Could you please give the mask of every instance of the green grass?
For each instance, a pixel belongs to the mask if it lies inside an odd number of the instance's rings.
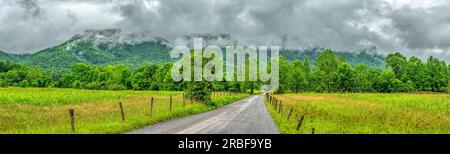
[[[214,109],[215,107],[206,105],[200,102],[191,102],[187,97],[185,107],[183,104],[182,92],[129,91],[99,91],[67,89],[16,88],[0,88],[0,134],[62,134],[71,133],[70,120],[68,110],[75,109],[75,117],[76,133],[84,134],[99,133],[122,133],[148,125],[167,120],[207,111]],[[225,105],[248,96],[244,94],[230,96],[214,97],[213,101],[220,105]],[[122,102],[124,107],[126,120],[122,122],[120,113],[119,102]],[[154,96],[154,105],[153,114],[150,114],[150,98]],[[171,95],[173,102],[171,112],[169,98]]]
[[[268,102],[265,103],[270,113],[279,127],[281,133],[288,134],[310,134],[312,129],[315,128],[315,133],[322,134],[450,134],[450,95],[446,94],[362,94],[355,93],[343,94],[322,94],[308,93],[306,94],[294,94],[274,95],[278,100],[282,101],[283,107],[282,113],[275,109],[273,105]],[[300,116],[306,116],[299,131],[295,130]],[[291,117],[288,121],[287,119],[290,109],[293,109]]]

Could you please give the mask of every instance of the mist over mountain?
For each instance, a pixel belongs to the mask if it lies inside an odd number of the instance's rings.
[[[129,34],[125,33],[118,29],[107,29],[103,30],[87,30],[82,33],[76,35],[67,41],[54,47],[44,49],[32,54],[23,55],[11,54],[0,52],[0,60],[14,61],[32,66],[46,69],[67,70],[75,63],[81,62],[98,65],[114,65],[112,64],[124,65],[135,68],[146,63],[162,63],[172,61],[169,54],[172,48],[177,45],[186,45],[191,48],[193,44],[193,38],[199,37],[203,38],[203,46],[216,45],[222,47],[229,45],[249,45],[248,42],[240,42],[229,35],[224,34],[218,35],[212,35],[208,34],[185,36],[172,40],[154,36],[150,33]],[[384,68],[384,56],[376,54],[376,49],[356,51],[335,51],[337,55],[344,57],[352,64],[363,63],[376,68]],[[314,65],[316,57],[326,48],[313,47],[315,48],[300,49],[282,48],[280,54],[288,60],[292,61],[298,59],[303,60],[307,57]]]
[[[98,65],[122,64],[127,66],[134,67],[147,63],[162,63],[170,60],[169,53],[170,49],[167,45],[166,41],[161,39],[148,37],[145,35],[132,35],[128,36],[120,35],[120,30],[109,29],[96,31],[92,30],[88,30],[81,34],[78,34],[74,36],[69,40],[55,47],[45,49],[38,52],[22,58],[20,62],[33,66],[54,69],[66,69],[71,67],[74,63],[81,62]]]

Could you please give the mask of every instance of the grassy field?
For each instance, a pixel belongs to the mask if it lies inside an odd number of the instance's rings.
[[[281,113],[278,107],[267,101],[266,104],[270,113],[279,127],[281,133],[288,134],[311,134],[313,127],[316,134],[450,134],[450,95],[446,94],[342,94],[320,94],[308,93],[306,94],[294,94],[272,95],[277,99],[282,102],[282,108]],[[296,130],[301,116],[305,117],[303,122],[299,130]],[[292,109],[291,117],[287,120]]]
[[[206,105],[200,102],[191,101],[187,97],[184,106],[183,101],[182,92],[165,92],[143,91],[98,91],[86,90],[64,89],[14,88],[0,88],[0,134],[22,133],[29,134],[61,134],[72,133],[70,124],[69,109],[75,109],[75,123],[76,129],[75,133],[122,133],[151,124],[170,119],[177,118],[214,109],[214,107]],[[216,104],[224,105],[248,96],[245,94],[238,95],[218,96],[212,97]],[[122,102],[125,112],[125,122],[122,122],[119,103]],[[150,98],[154,96],[154,103],[153,114],[150,114]],[[169,97],[172,96],[172,110],[170,111]]]

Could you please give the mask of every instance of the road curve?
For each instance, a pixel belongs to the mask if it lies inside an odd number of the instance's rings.
[[[264,99],[262,95],[255,95],[234,103],[225,106],[212,111],[207,112],[178,119],[163,122],[130,132],[127,134],[278,134],[279,131],[272,118],[269,114],[264,104]]]

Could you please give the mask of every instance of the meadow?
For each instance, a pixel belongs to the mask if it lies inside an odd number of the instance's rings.
[[[302,94],[293,94],[271,95],[277,100],[282,102],[281,113],[279,104],[276,106],[266,98],[266,105],[270,113],[279,127],[281,133],[286,134],[310,134],[314,132],[316,134],[450,134],[450,94],[412,94],[402,93],[390,94],[368,93],[317,94],[318,93],[304,93]],[[299,122],[303,115],[304,119],[299,129],[297,130]]]
[[[67,134],[71,133],[82,134],[105,134],[123,133],[155,123],[211,110],[215,108],[244,98],[248,96],[247,94],[221,95],[214,94],[213,101],[217,106],[206,105],[202,102],[192,101],[186,97],[183,104],[183,93],[170,91],[113,91],[91,90],[62,89],[40,88],[0,88],[0,134]],[[69,109],[74,109],[75,128],[75,132],[71,131]],[[122,102],[125,115],[125,121],[122,121],[121,111],[118,103]],[[154,100],[153,112],[151,113],[150,101],[153,96]],[[170,105],[170,97],[172,97],[172,108]]]

